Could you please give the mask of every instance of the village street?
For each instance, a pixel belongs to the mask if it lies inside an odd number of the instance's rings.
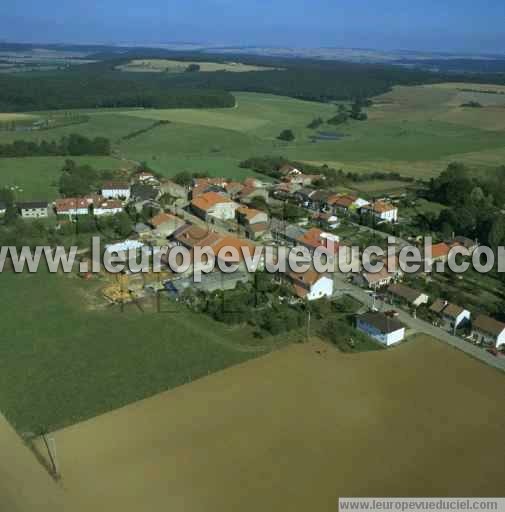
[[[495,356],[489,353],[484,349],[456,336],[454,336],[440,328],[433,325],[419,318],[415,318],[407,312],[396,307],[395,309],[399,314],[399,320],[404,323],[407,327],[413,331],[426,334],[452,346],[485,363],[500,370],[505,371],[505,357],[499,355]],[[367,306],[371,306],[372,302],[372,295],[365,290],[347,281],[344,275],[338,273],[334,275],[335,283],[335,295],[348,294],[360,302]],[[391,305],[379,299],[375,299],[375,307],[380,311],[392,309]]]

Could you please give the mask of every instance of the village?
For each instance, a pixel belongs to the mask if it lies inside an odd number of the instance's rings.
[[[380,234],[378,244],[384,242],[388,227],[400,222],[398,201],[387,196],[370,200],[348,193],[337,193],[314,185],[324,183],[324,176],[308,174],[292,165],[285,164],[278,171],[280,178],[274,182],[250,177],[241,182],[217,177],[192,177],[183,184],[158,176],[154,172],[139,168],[129,175],[123,172],[117,179],[104,181],[96,193],[81,197],[63,197],[51,203],[44,201],[15,203],[22,219],[43,219],[54,216],[61,223],[77,223],[84,217],[113,216],[126,210],[151,213],[143,222],[134,223],[132,234],[105,246],[105,252],[118,253],[131,249],[150,253],[160,246],[187,248],[192,255],[196,247],[211,247],[216,255],[222,247],[253,250],[257,244],[279,248],[306,247],[312,256],[319,247],[331,247],[334,252],[352,259],[349,249],[353,240],[339,236],[339,227],[344,224],[358,235],[365,230]],[[464,304],[455,304],[443,297],[430,295],[420,286],[409,284],[425,282],[431,278],[424,271],[410,277],[407,285],[396,254],[393,258],[383,257],[384,267],[378,272],[341,273],[335,263],[333,272],[319,273],[313,268],[303,274],[290,271],[276,278],[283,282],[291,303],[307,303],[325,298],[331,300],[350,294],[362,304],[353,322],[356,329],[385,347],[398,344],[420,329],[419,321],[437,338],[456,340],[460,348],[472,350],[488,361],[501,358],[505,349],[505,324],[487,315],[478,314],[474,317]],[[115,277],[102,290],[104,298],[112,304],[121,304],[142,299],[148,294],[161,294],[176,302],[193,290],[207,292],[234,290],[238,285],[253,281],[253,275],[245,271],[243,259],[240,255],[238,272],[224,273],[217,268],[207,273],[203,263],[193,259],[185,273],[176,273],[162,257],[165,268],[155,276],[129,272]],[[431,245],[431,263],[446,262],[452,247],[459,246],[473,253],[479,244],[461,235]],[[201,282],[196,282],[190,277],[196,270],[203,271]],[[93,279],[91,272],[80,272],[84,279]],[[407,242],[397,239],[398,252]],[[5,206],[0,204],[0,213],[5,213]],[[80,261],[86,261],[85,250]],[[261,261],[258,270],[264,270]]]

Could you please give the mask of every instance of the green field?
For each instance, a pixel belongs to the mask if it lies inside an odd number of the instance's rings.
[[[2,311],[2,335],[0,339],[0,409],[19,431],[33,431],[39,427],[53,429],[79,421],[200,377],[266,352],[286,342],[284,337],[256,339],[242,327],[234,329],[215,322],[205,315],[197,315],[175,305],[163,307],[163,312],[157,313],[146,304],[144,314],[134,306],[127,306],[124,312],[103,306],[99,294],[100,282],[84,282],[74,275],[56,275],[40,271],[36,274],[0,273],[0,307]]]
[[[170,110],[136,109],[86,111],[90,121],[81,124],[28,133],[0,132],[0,144],[21,138],[35,141],[56,139],[75,132],[88,136],[105,136],[110,138],[119,157],[135,162],[145,161],[163,175],[172,176],[181,171],[206,171],[210,174],[242,179],[252,173],[239,167],[239,161],[252,156],[282,155],[288,158],[360,172],[395,171],[407,176],[427,178],[438,175],[451,161],[461,161],[478,171],[495,167],[505,162],[505,95],[460,91],[466,87],[489,87],[470,84],[439,84],[435,86],[395,87],[393,91],[375,99],[366,122],[351,121],[338,127],[323,124],[319,130],[344,135],[340,140],[312,142],[309,137],[317,132],[305,127],[315,116],[327,120],[335,114],[337,106],[265,94],[236,93],[237,106],[229,109],[174,109]],[[26,190],[54,195],[54,186],[45,179],[54,177],[51,160],[28,159],[0,161],[0,184],[16,183]],[[475,96],[484,97],[486,107],[479,109],[460,108],[461,102]],[[129,133],[148,128],[157,120],[172,121],[129,140],[121,140]],[[277,141],[277,135],[287,127],[294,131],[297,139],[291,143]],[[103,162],[97,161],[96,165],[116,166],[114,161]],[[375,193],[381,184],[369,184]]]
[[[54,200],[59,196],[57,185],[65,157],[35,157],[33,158],[0,158],[0,187],[14,187],[17,200]],[[112,170],[129,164],[109,157],[72,157],[77,163],[88,164],[98,169],[104,170],[108,169]]]

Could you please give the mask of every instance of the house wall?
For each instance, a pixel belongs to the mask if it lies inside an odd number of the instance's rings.
[[[21,210],[21,214],[23,218],[43,218],[48,217],[48,209],[46,206],[46,208],[24,209]]]
[[[357,328],[386,346],[390,346],[400,342],[404,339],[405,335],[405,327],[388,334],[382,333],[379,329],[365,322],[358,318],[357,324]]]
[[[57,211],[57,215],[75,216],[84,215],[88,215],[89,213],[89,209],[87,208],[75,208],[67,210],[62,211],[62,210]]]
[[[331,297],[333,293],[333,280],[327,277],[323,276],[312,286],[310,291],[307,295],[307,300],[315,300],[319,299],[323,297]]]
[[[102,189],[102,195],[104,198],[111,199],[117,199],[122,198],[129,199],[131,195],[130,189]]]
[[[97,216],[106,215],[110,215],[118,213],[124,210],[121,209],[123,208],[115,208],[109,209],[95,208],[93,211],[94,215]]]
[[[221,220],[231,220],[235,218],[235,213],[238,205],[234,203],[218,203],[211,208],[207,211],[207,215]]]
[[[398,213],[398,209],[394,208],[396,209],[389,210],[385,212],[382,212],[378,214],[377,213],[375,214],[378,219],[383,220],[390,222],[396,222],[397,220]]]
[[[470,311],[466,310],[464,310],[460,315],[459,314],[455,320],[455,326],[457,327],[469,321],[471,317],[471,315]]]
[[[503,345],[505,345],[505,330],[497,337],[496,342],[496,348],[498,348]]]
[[[424,294],[420,294],[418,298],[414,301],[413,300],[413,305],[416,307],[418,307],[423,304],[427,304],[429,302],[429,298],[428,295]]]

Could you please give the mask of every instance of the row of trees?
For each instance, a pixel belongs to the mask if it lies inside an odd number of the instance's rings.
[[[10,144],[0,144],[0,157],[22,157],[45,156],[70,156],[93,155],[103,156],[110,155],[111,151],[111,145],[109,139],[102,137],[88,138],[84,136],[76,134],[72,134],[61,138],[58,142],[54,141],[49,142],[44,140],[39,143],[31,141],[17,140]]]

